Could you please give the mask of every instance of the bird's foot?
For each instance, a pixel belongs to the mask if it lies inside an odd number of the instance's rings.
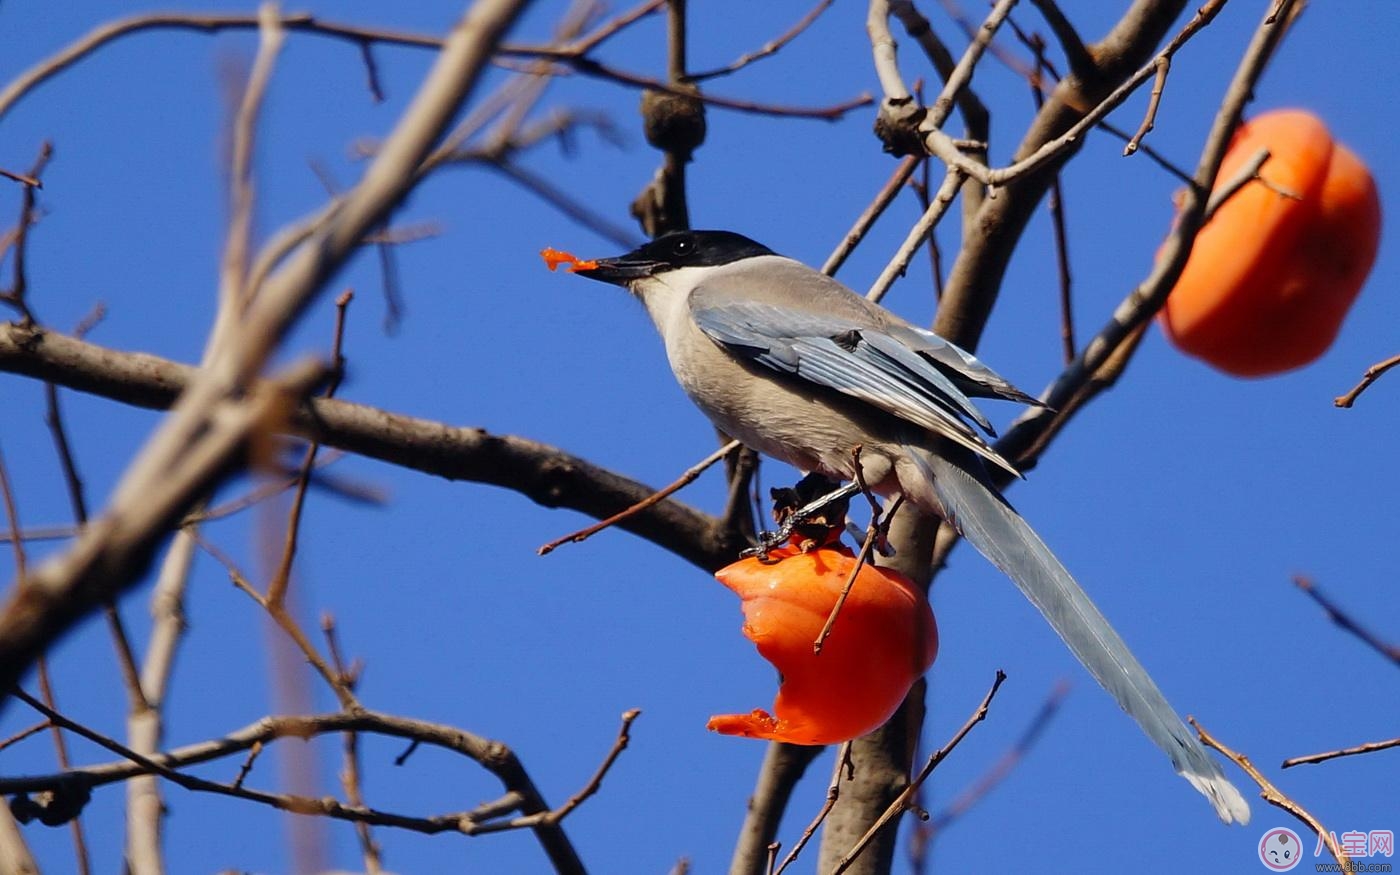
[[[860,492],[860,486],[853,482],[830,489],[836,482],[817,474],[809,474],[793,488],[771,489],[775,506],[774,517],[779,524],[776,531],[760,533],[758,546],[742,552],[742,556],[766,558],[770,551],[796,536],[819,547],[838,538],[845,529],[845,515],[850,497]]]

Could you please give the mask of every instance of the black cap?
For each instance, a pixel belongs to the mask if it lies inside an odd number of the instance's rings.
[[[596,268],[575,269],[576,273],[594,279],[621,285],[648,276],[684,267],[703,267],[726,265],[746,258],[774,254],[770,249],[744,236],[729,231],[700,230],[668,232],[623,256],[595,260]]]

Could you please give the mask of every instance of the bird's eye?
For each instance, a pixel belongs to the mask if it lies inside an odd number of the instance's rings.
[[[690,239],[683,239],[675,242],[672,247],[673,256],[686,256],[692,254],[695,248],[695,244]]]

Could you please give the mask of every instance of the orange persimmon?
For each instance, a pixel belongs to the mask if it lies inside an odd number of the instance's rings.
[[[1262,148],[1271,153],[1259,174],[1269,185],[1254,179],[1233,195],[1200,231],[1187,263],[1158,320],[1176,347],[1226,372],[1245,377],[1269,375],[1300,367],[1316,359],[1332,344],[1376,257],[1381,221],[1378,193],[1368,169],[1353,153],[1334,141],[1322,121],[1303,110],[1274,110],[1240,125],[1217,176],[1221,184],[1231,179]]]
[[[768,560],[747,558],[716,572],[717,579],[741,598],[745,620],[743,632],[781,675],[772,715],[760,709],[748,713],[712,716],[707,727],[719,733],[805,744],[825,744],[845,741],[879,728],[895,711],[914,682],[932,665],[939,645],[935,620],[924,593],[905,576],[887,568],[863,565],[820,653],[813,647],[857,561],[851,551],[839,544],[805,551],[790,545],[770,551]]]

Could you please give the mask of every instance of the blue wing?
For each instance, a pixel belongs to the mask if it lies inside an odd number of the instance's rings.
[[[990,435],[995,435],[990,424],[968,397],[969,393],[1031,401],[971,356],[934,335],[909,326],[802,311],[780,306],[730,300],[710,303],[702,293],[691,299],[691,316],[706,335],[732,353],[779,372],[840,392],[958,443],[1015,475],[1017,471],[965,420],[970,420]]]

